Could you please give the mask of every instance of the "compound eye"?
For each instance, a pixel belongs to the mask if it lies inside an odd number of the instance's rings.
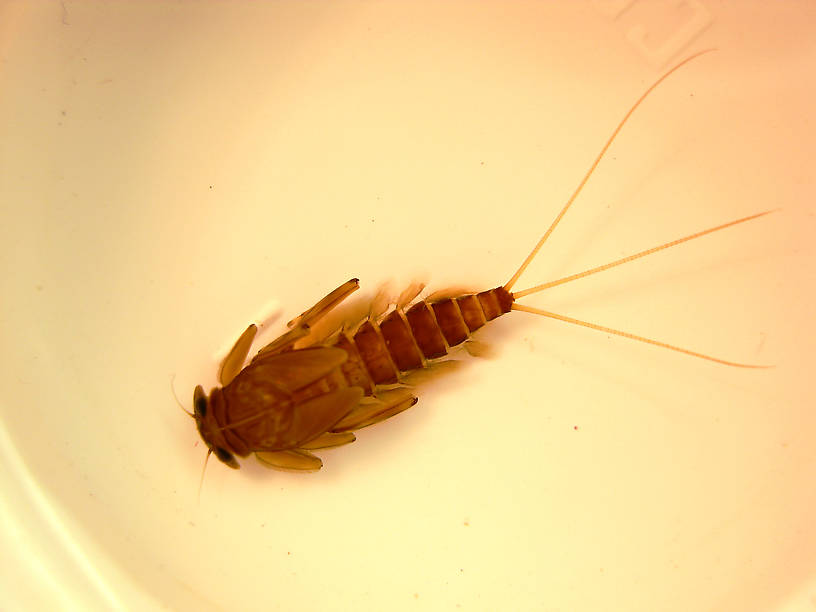
[[[208,403],[206,395],[203,390],[203,389],[200,385],[195,388],[194,393],[194,407],[195,413],[200,415],[201,417],[205,417],[207,413]]]
[[[237,469],[239,465],[232,454],[224,449],[220,447],[215,447],[213,451],[217,458],[222,462],[233,468]]]

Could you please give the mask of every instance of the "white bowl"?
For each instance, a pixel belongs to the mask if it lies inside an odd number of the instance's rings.
[[[811,4],[686,2],[680,3],[18,3],[5,5],[0,23],[2,262],[2,538],[1,607],[9,609],[468,610],[740,610],[811,609],[815,589],[813,324],[813,17]],[[525,313],[511,313],[480,334],[499,354],[420,388],[417,407],[361,434],[355,445],[324,453],[324,470],[308,475],[268,472],[247,459],[239,473],[211,460],[198,493],[205,448],[173,397],[171,384],[189,410],[194,384],[214,385],[218,357],[249,321],[277,311],[266,338],[332,288],[356,275],[370,291],[389,278],[399,285],[424,276],[434,286],[494,287],[505,282],[566,201],[620,118],[648,85],[675,62],[707,47],[718,47],[670,76],[639,108],[517,288],[564,276],[729,220],[776,207],[782,211],[523,301],[527,303],[737,361],[777,365],[768,370],[730,368]]]

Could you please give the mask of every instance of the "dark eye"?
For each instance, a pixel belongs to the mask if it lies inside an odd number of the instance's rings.
[[[220,447],[215,447],[214,452],[219,460],[226,463],[230,462],[233,459],[232,454]]]
[[[197,386],[194,392],[194,411],[202,417],[206,416],[208,404],[206,395],[205,395],[202,386]]]
[[[237,468],[238,464],[234,457],[231,453],[220,447],[215,447],[213,451],[217,458],[222,462],[233,468]]]

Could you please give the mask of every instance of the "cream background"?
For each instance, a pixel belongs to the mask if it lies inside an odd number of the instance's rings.
[[[816,553],[813,358],[813,90],[815,9],[811,2],[511,3],[113,3],[67,1],[0,5],[0,157],[2,337],[2,563],[0,597],[3,608],[242,610],[809,610],[816,606]],[[733,359],[777,365],[767,372],[729,369],[517,312],[484,331],[499,354],[420,390],[420,403],[408,413],[362,433],[353,446],[325,453],[322,473],[301,476],[264,471],[249,460],[239,473],[211,461],[199,502],[197,489],[204,453],[191,422],[174,404],[170,379],[188,408],[194,384],[213,385],[218,353],[254,317],[280,312],[269,333],[352,275],[369,289],[426,276],[435,288],[466,283],[483,289],[503,283],[546,228],[628,106],[671,62],[711,45],[720,50],[693,62],[660,87],[636,115],[518,288],[584,269],[702,228],[773,207],[782,212],[524,302]],[[711,23],[695,37],[684,33],[670,62],[650,57],[631,37],[641,24],[655,49],[700,13]]]

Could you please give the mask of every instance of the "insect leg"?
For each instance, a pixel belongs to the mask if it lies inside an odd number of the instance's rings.
[[[257,332],[257,326],[251,323],[238,339],[232,348],[222,361],[219,371],[218,378],[222,386],[227,385],[241,370],[252,343]]]
[[[308,327],[316,322],[350,295],[359,288],[359,279],[353,278],[334,290],[321,300],[317,304],[294,319],[287,324],[288,328],[293,328],[297,326],[303,326]]]
[[[280,353],[291,349],[296,342],[309,334],[309,328],[305,326],[299,326],[288,331],[273,341],[262,348],[253,359],[253,361],[264,355],[268,355],[272,353]]]
[[[350,432],[337,433],[327,432],[315,439],[300,446],[300,449],[309,450],[332,448],[348,444],[353,442],[357,439],[354,434]]]
[[[258,355],[274,352],[283,352],[291,349],[296,342],[308,335],[310,326],[317,322],[330,311],[344,300],[352,293],[359,288],[359,280],[355,278],[348,281],[330,293],[311,308],[294,319],[286,325],[291,329],[260,350]]]
[[[383,393],[376,399],[364,401],[354,408],[351,412],[332,428],[331,432],[346,432],[360,429],[387,419],[415,405],[418,400],[407,389],[394,389]]]
[[[288,471],[306,472],[317,471],[321,469],[323,464],[320,458],[305,450],[286,450],[276,452],[260,451],[255,453],[257,461],[266,467],[279,470]]]

